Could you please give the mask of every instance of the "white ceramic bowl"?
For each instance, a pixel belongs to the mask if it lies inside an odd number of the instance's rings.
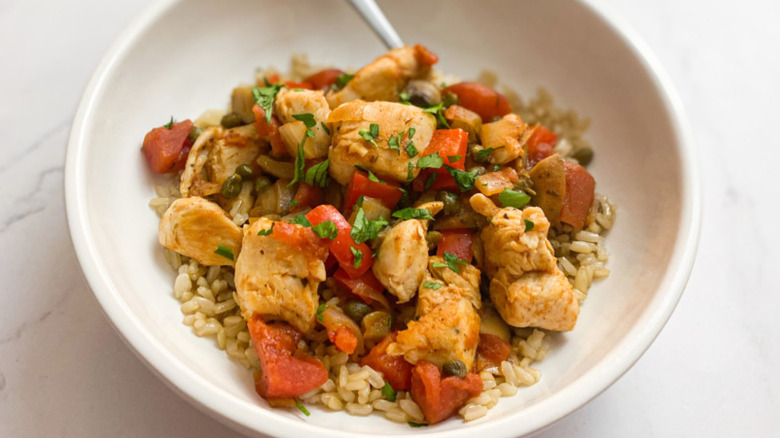
[[[594,285],[574,332],[556,337],[550,355],[538,365],[543,377],[539,383],[501,401],[485,418],[465,424],[457,418],[431,428],[413,429],[376,416],[361,418],[314,408],[308,419],[295,412],[271,409],[255,394],[250,373],[229,360],[210,340],[195,337],[181,322],[179,306],[171,293],[174,274],[166,264],[156,240],[158,219],[146,204],[153,195],[153,181],[138,149],[146,131],[170,119],[196,117],[206,108],[224,108],[233,85],[251,80],[256,67],[273,65],[286,68],[291,54],[305,52],[314,63],[359,67],[385,51],[378,40],[344,2],[253,0],[163,1],[144,14],[114,45],[91,80],[76,116],[67,153],[66,178],[67,211],[71,234],[83,271],[106,314],[131,347],[167,383],[195,405],[241,431],[288,437],[330,437],[415,434],[448,437],[483,436],[495,438],[520,435],[538,430],[580,407],[613,383],[639,358],[665,324],[682,292],[693,261],[699,228],[699,188],[692,144],[684,128],[679,102],[653,58],[632,32],[601,7],[577,1],[387,1],[380,3],[407,43],[421,42],[440,56],[439,69],[473,79],[483,67],[493,70],[507,83],[528,96],[541,85],[552,91],[558,102],[590,116],[593,122],[588,135],[597,153],[590,169],[597,179],[597,189],[619,204],[617,225],[609,235],[611,277]]]

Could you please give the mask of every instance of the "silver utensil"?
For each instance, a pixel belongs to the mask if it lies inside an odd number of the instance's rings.
[[[374,0],[348,0],[352,7],[357,11],[384,43],[388,49],[400,48],[404,45],[401,39]]]

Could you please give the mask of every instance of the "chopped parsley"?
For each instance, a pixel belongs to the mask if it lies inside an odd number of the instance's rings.
[[[440,289],[443,285],[441,283],[433,282],[425,282],[424,281],[423,286],[431,289],[436,290]]]
[[[389,382],[385,382],[385,385],[382,387],[381,392],[385,399],[391,402],[393,402],[396,400],[397,392],[392,386]]]
[[[259,236],[268,236],[272,234],[275,223],[273,223],[270,228],[261,230],[256,234]]]
[[[444,126],[449,129],[450,127],[443,114],[443,104],[439,102],[439,104],[426,108],[422,111],[432,114],[438,119],[438,122]]]
[[[399,134],[398,134],[391,136],[388,140],[388,147],[392,150],[398,150],[400,154],[400,147],[401,137],[403,133]]]
[[[411,96],[409,93],[405,92],[401,92],[400,94],[399,92],[399,98],[401,102],[401,103],[409,105],[410,104],[409,99],[410,101]]]
[[[414,170],[414,166],[410,161],[408,164],[408,169],[407,180],[411,180],[414,179],[413,168]]]
[[[291,223],[299,225],[306,227],[312,227],[312,225],[310,221],[303,215],[299,214],[291,221]]]
[[[363,256],[363,253],[359,250],[353,247],[349,247],[354,257],[353,268],[358,269],[361,265],[362,260]]]
[[[316,311],[316,318],[319,322],[323,322],[324,319],[323,316],[324,311],[327,309],[327,305],[328,304],[324,303],[319,305]]]
[[[416,428],[421,427],[426,427],[430,425],[427,423],[418,423],[409,421],[408,423],[410,427]]]
[[[493,166],[493,171],[497,171],[500,170],[501,166],[497,164]]]
[[[476,176],[477,178],[478,169],[476,168],[468,172],[446,165],[445,166],[446,170],[452,175],[461,192],[470,190],[474,187]]]
[[[338,75],[335,80],[333,86],[336,90],[340,90],[346,86],[348,82],[352,81],[351,80],[354,76],[354,74],[351,74],[343,73],[339,75]]]
[[[305,175],[303,181],[307,184],[324,188],[328,186],[329,182],[328,170],[329,164],[329,159],[325,159],[327,160],[312,166],[305,171]]]
[[[438,173],[432,172],[428,177],[425,182],[424,186],[424,190],[429,190],[436,180],[438,176]]]
[[[173,116],[171,116],[170,121],[164,125],[162,125],[166,128],[170,130],[175,122]]]
[[[354,241],[358,244],[371,240],[377,237],[382,228],[388,225],[388,223],[384,218],[380,217],[376,220],[368,220],[365,216],[362,205],[359,205],[350,235]]]
[[[373,182],[383,183],[382,179],[381,181],[374,173],[367,169],[366,170],[368,174],[368,179]]]
[[[526,219],[524,219],[525,226],[525,230],[523,231],[528,232],[534,229],[535,224],[533,221]]]
[[[417,163],[417,168],[441,168],[443,164],[443,159],[440,157],[438,152],[432,153],[434,154],[424,156],[419,159]]]
[[[326,126],[325,122],[320,122],[320,124],[324,131],[329,135],[331,135],[331,132],[327,125]]]
[[[378,146],[375,140],[379,135],[379,125],[375,123],[371,123],[369,131],[363,130],[359,130],[359,134],[364,140],[368,141],[374,145],[374,147],[378,147]]]
[[[418,150],[414,144],[414,142],[410,141],[407,145],[405,149],[409,157],[411,158],[417,155],[418,155]]]
[[[487,161],[492,152],[506,147],[504,146],[498,146],[500,147],[492,148],[485,148],[478,151],[477,151],[475,159],[479,162],[483,162]]]
[[[306,416],[310,416],[310,413],[300,401],[296,398],[294,399],[296,407]]]
[[[266,123],[270,123],[272,115],[273,105],[275,97],[278,92],[284,85],[279,83],[278,84],[270,85],[266,79],[266,87],[253,87],[252,90],[253,96],[256,104],[264,110],[265,114]]]
[[[413,127],[411,127],[410,129],[409,127],[409,132],[408,137],[410,140],[412,139],[416,131],[417,130]]]
[[[224,246],[220,245],[219,244],[215,252],[215,253],[232,261],[234,260],[234,255],[232,250]]]
[[[530,201],[531,197],[523,191],[518,191],[507,189],[498,195],[498,199],[503,207],[509,207],[520,208],[526,205]]]
[[[338,230],[334,223],[330,220],[326,220],[317,225],[311,227],[317,236],[321,238],[327,238],[330,240],[334,240],[338,234]]]
[[[435,219],[431,216],[431,212],[426,209],[411,208],[406,208],[393,212],[392,216],[403,220],[416,219],[431,220]]]
[[[294,114],[293,117],[295,119],[303,122],[308,129],[312,128],[316,125],[316,121],[313,114],[309,113],[303,113],[301,114]]]
[[[296,207],[300,204],[297,201],[293,200],[291,200],[289,204],[292,207]]]
[[[460,154],[449,156],[447,157],[450,163],[454,163],[460,160],[461,159],[461,155]]]
[[[444,257],[445,263],[438,262],[434,262],[431,267],[438,268],[442,268],[446,267],[459,274],[460,274],[460,269],[457,265],[467,265],[468,263],[464,260],[460,259],[455,255],[449,252],[444,251]]]

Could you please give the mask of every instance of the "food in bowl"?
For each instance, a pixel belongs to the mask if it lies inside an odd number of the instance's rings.
[[[574,330],[581,304],[593,279],[609,275],[604,233],[613,226],[615,207],[595,192],[595,180],[585,168],[594,153],[581,136],[588,124],[573,113],[557,109],[546,92],[526,106],[510,91],[503,94],[480,82],[461,82],[432,69],[439,58],[420,44],[392,50],[354,73],[312,67],[298,58],[287,76],[270,69],[258,72],[257,84],[234,88],[228,112],[208,111],[196,120],[172,121],[147,133],[142,149],[152,172],[171,175],[150,204],[161,216],[158,239],[177,274],[173,287],[186,323],[200,336],[213,336],[219,348],[254,372],[255,390],[273,407],[297,407],[308,416],[304,402],[363,416],[379,410],[389,419],[416,426],[438,423],[457,413],[466,421],[482,417],[498,400],[538,381],[541,374],[530,365],[546,356],[549,333]],[[481,81],[494,82],[488,74]]]

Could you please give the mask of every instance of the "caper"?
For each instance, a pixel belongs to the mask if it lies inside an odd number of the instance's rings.
[[[351,300],[346,303],[344,310],[347,315],[356,322],[360,323],[364,317],[373,311],[372,308],[365,303],[361,301],[355,300]]]
[[[240,194],[242,187],[243,180],[241,176],[237,174],[233,174],[224,181],[221,187],[220,193],[223,197],[227,199],[231,199],[236,197]]]
[[[577,159],[578,163],[584,166],[588,165],[592,161],[594,154],[593,150],[589,147],[582,147],[584,148],[577,149],[572,155],[573,158]]]
[[[268,177],[262,176],[260,176],[256,178],[254,182],[254,186],[255,192],[259,193],[272,184]]]
[[[196,126],[193,126],[193,127],[188,135],[188,137],[191,143],[195,143],[195,142],[202,132],[202,129]]]
[[[236,168],[235,173],[239,175],[244,179],[248,179],[252,177],[254,175],[254,171],[252,167],[248,164],[241,164]]]
[[[243,124],[243,121],[239,115],[235,112],[231,112],[224,115],[221,120],[221,125],[225,128],[231,128],[239,126]]]
[[[444,191],[439,191],[436,195],[436,200],[443,203],[443,210],[446,215],[453,215],[459,213],[461,209],[461,205],[459,197],[455,194],[451,192],[442,190]]]
[[[465,378],[467,374],[467,370],[465,365],[462,361],[458,360],[451,360],[444,363],[442,368],[443,374],[452,376],[456,376],[460,378]]]
[[[429,247],[432,247],[438,245],[440,241],[441,241],[443,237],[442,233],[438,231],[431,230],[426,233],[426,242],[428,243]]]
[[[458,96],[455,94],[449,91],[448,91],[444,93],[442,97],[442,101],[443,107],[447,108],[447,107],[458,104]]]

